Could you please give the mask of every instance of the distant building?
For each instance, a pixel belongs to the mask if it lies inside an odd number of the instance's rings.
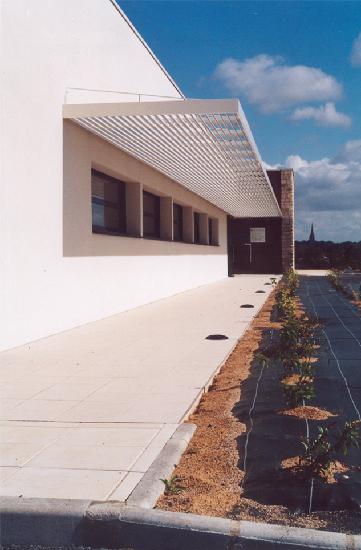
[[[316,241],[314,231],[314,227],[312,222],[311,229],[309,239],[308,241],[310,242],[314,242]]]

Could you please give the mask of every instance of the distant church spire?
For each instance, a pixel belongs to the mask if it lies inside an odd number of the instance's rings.
[[[309,242],[315,242],[315,238],[314,229],[313,223],[312,222],[311,229],[309,238]]]

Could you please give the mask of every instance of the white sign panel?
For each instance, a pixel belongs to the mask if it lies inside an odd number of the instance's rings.
[[[266,241],[266,232],[264,227],[260,227],[262,228],[250,228],[250,243],[265,243]]]

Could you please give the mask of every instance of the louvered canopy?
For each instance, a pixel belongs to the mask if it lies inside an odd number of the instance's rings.
[[[159,171],[233,216],[240,217],[279,217],[281,213],[247,121],[238,100],[186,100],[90,104],[63,105],[63,117],[69,119]]]

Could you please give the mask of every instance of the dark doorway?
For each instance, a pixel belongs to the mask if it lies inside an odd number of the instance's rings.
[[[282,267],[281,218],[229,218],[228,227],[229,265],[231,274],[244,273],[281,273]]]

